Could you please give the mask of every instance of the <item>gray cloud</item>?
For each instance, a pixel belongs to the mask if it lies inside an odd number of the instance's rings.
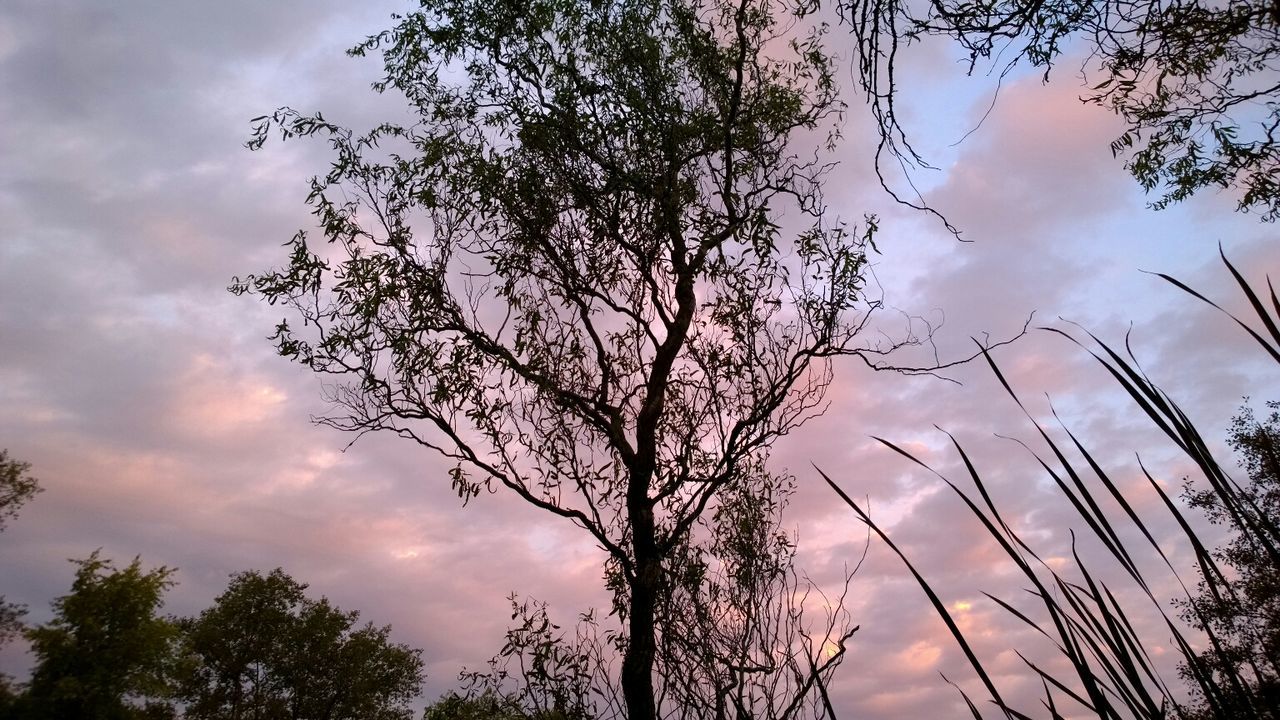
[[[499,493],[460,509],[437,457],[392,438],[368,437],[341,453],[350,438],[306,422],[323,410],[317,381],[273,355],[264,338],[280,313],[225,294],[230,277],[280,262],[280,243],[307,223],[304,178],[326,167],[323,144],[292,143],[252,154],[241,149],[249,118],[286,103],[359,126],[402,112],[394,97],[376,99],[366,90],[377,64],[347,60],[340,51],[382,25],[395,4],[354,10],[343,3],[114,3],[93,9],[69,2],[17,2],[0,11],[0,446],[33,463],[47,489],[0,538],[1,591],[44,619],[49,601],[70,586],[71,566],[61,561],[102,547],[109,556],[182,568],[168,609],[189,614],[208,604],[233,571],[280,566],[368,620],[395,625],[397,638],[426,650],[432,695],[450,687],[461,665],[477,666],[499,648],[510,591],[547,600],[560,620],[603,602],[598,552],[581,534]],[[908,314],[946,321],[936,339],[942,358],[970,351],[970,336],[1008,337],[1034,309],[1045,324],[1062,314],[1118,341],[1133,318],[1152,374],[1170,380],[1209,429],[1223,427],[1241,394],[1259,389],[1248,340],[1137,269],[1167,270],[1229,298],[1229,280],[1214,267],[1213,246],[1219,237],[1255,276],[1276,262],[1253,221],[1229,216],[1230,198],[1206,198],[1161,215],[1151,214],[1105,146],[1116,128],[1105,115],[1077,107],[1074,88],[1020,81],[1006,88],[994,113],[931,184],[928,197],[977,242],[959,245],[927,218],[890,206],[868,177],[866,120],[855,103],[829,201],[845,218],[881,206],[885,226],[876,270],[890,304]],[[869,438],[876,434],[917,450],[950,478],[965,477],[937,424],[970,446],[1015,516],[1045,529],[1043,543],[1060,549],[1073,512],[1053,497],[1026,451],[991,434],[1014,434],[1039,448],[1032,429],[980,363],[950,373],[964,384],[875,372],[842,361],[828,414],[777,445],[774,460],[799,478],[790,519],[800,530],[803,563],[816,581],[831,583],[861,554],[864,532],[811,470],[815,462],[871,507],[954,602],[1009,581],[976,524],[938,482]],[[875,543],[855,583],[852,609],[863,628],[834,691],[851,716],[888,719],[962,712],[959,697],[936,675],[972,680],[927,603],[887,550]],[[1047,392],[1068,422],[1136,482],[1132,449],[1169,460],[1086,356],[1060,338],[1039,332],[995,354],[1034,414],[1048,419]],[[962,112],[935,121],[944,140],[974,123],[987,104],[979,92],[953,95]],[[996,653],[1026,636],[975,602],[972,622],[991,625],[982,647]],[[12,647],[0,659],[0,670],[22,672],[29,660]],[[1180,467],[1165,462],[1160,473],[1176,487]],[[914,120],[928,136],[932,121],[925,105]],[[1016,686],[1018,666],[1001,655],[1000,664]],[[947,55],[933,51],[918,61],[923,70]]]

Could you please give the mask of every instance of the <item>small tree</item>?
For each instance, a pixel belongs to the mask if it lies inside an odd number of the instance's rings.
[[[835,355],[852,354],[876,366],[892,344],[859,344],[854,338],[877,304],[863,295],[863,272],[872,223],[856,234],[825,212],[819,183],[830,166],[793,141],[793,134],[828,131],[841,110],[821,27],[807,33],[772,0],[424,0],[396,26],[352,50],[357,56],[381,51],[387,74],[374,88],[402,92],[417,119],[409,125],[387,123],[364,135],[285,108],[261,120],[250,146],[260,147],[274,127],[285,137],[322,135],[338,155],[326,177],[314,179],[310,200],[330,248],[320,250],[298,233],[286,268],[236,281],[231,290],[289,307],[303,323],[282,321],[274,337],[281,354],[339,382],[328,396],[338,410],[320,420],[344,431],[392,431],[454,461],[452,484],[465,501],[496,484],[587,531],[617,569],[619,609],[626,616],[620,679],[629,718],[644,720],[657,716],[653,672],[661,623],[659,609],[675,552],[722,492],[754,470],[773,441],[819,413]]]
[[[306,587],[277,569],[266,575],[251,571],[237,574],[211,607],[196,617],[180,621],[187,656],[178,694],[186,705],[185,717],[193,719],[287,717],[311,720],[401,720],[413,714],[407,704],[418,694],[422,679],[421,652],[389,641],[390,627],[356,626],[359,613],[342,611],[323,598],[314,601],[305,595]]]
[[[67,718],[111,720],[172,715],[163,699],[168,695],[167,675],[177,630],[172,623],[157,615],[165,591],[173,585],[171,568],[161,567],[145,572],[137,558],[121,570],[95,552],[84,560],[74,561],[78,567],[70,594],[54,600],[54,620],[26,632],[37,661],[26,694],[19,701],[19,717],[60,719]]]

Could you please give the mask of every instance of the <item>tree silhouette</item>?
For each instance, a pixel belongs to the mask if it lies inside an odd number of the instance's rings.
[[[673,555],[725,488],[770,475],[764,462],[771,443],[820,412],[836,355],[855,355],[874,366],[907,338],[867,342],[857,336],[879,304],[864,293],[864,271],[874,219],[856,233],[824,208],[820,184],[830,167],[811,145],[832,142],[841,108],[820,25],[807,30],[791,12],[767,0],[617,0],[613,2],[425,0],[395,26],[354,49],[357,56],[381,51],[386,73],[375,89],[403,93],[415,118],[407,124],[387,123],[361,135],[316,116],[285,109],[260,119],[250,147],[260,147],[271,134],[325,137],[337,155],[328,174],[313,181],[310,201],[328,247],[295,235],[287,267],[235,281],[231,289],[292,310],[273,335],[280,353],[333,380],[328,397],[337,409],[320,421],[356,433],[391,431],[453,460],[452,484],[465,501],[496,485],[584,529],[607,554],[626,626],[621,682],[630,719],[656,717],[653,677],[661,599]]]
[[[251,570],[235,575],[225,592],[199,616],[180,621],[187,666],[177,693],[185,704],[184,717],[192,719],[286,717],[313,720],[404,720],[413,714],[407,703],[417,696],[422,680],[421,652],[389,641],[390,627],[356,626],[359,613],[342,611],[323,598],[316,600],[306,597],[306,587],[278,569],[265,575]]]
[[[54,601],[54,620],[26,632],[37,661],[26,693],[18,700],[18,718],[87,718],[105,720],[172,716],[172,712],[165,700],[168,694],[168,674],[177,628],[170,622],[157,614],[165,591],[173,584],[171,568],[161,567],[145,572],[136,557],[126,568],[118,569],[96,551],[85,560],[74,561],[78,567],[70,593]]]

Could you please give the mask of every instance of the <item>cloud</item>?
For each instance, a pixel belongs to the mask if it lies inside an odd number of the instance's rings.
[[[107,556],[181,568],[168,609],[188,614],[208,605],[234,571],[280,567],[371,622],[394,624],[396,639],[424,649],[434,695],[452,686],[460,666],[479,667],[500,645],[511,591],[546,600],[559,621],[608,602],[601,585],[601,552],[578,530],[498,492],[461,508],[438,456],[395,437],[349,437],[308,422],[325,410],[319,381],[274,354],[264,337],[283,312],[224,293],[230,278],[281,262],[280,243],[312,222],[303,203],[306,177],[328,166],[324,143],[275,145],[253,155],[242,149],[249,118],[286,103],[360,126],[403,112],[395,97],[374,98],[367,90],[378,63],[346,60],[341,50],[384,24],[393,5],[355,8],[340,2],[182,4],[134,1],[87,8],[72,2],[8,2],[0,12],[0,218],[0,445],[32,464],[47,489],[0,538],[1,592],[47,619],[49,601],[68,588],[73,568],[61,561],[103,547]],[[990,118],[959,148],[945,151],[945,171],[927,182],[927,197],[975,242],[960,245],[929,218],[891,206],[869,176],[865,115],[853,104],[842,165],[828,186],[828,201],[846,218],[882,207],[883,231],[875,271],[890,307],[883,326],[898,332],[906,314],[940,324],[934,343],[901,362],[972,353],[972,337],[1011,338],[1035,310],[1038,323],[1067,328],[1060,314],[1119,344],[1132,319],[1143,364],[1211,428],[1223,428],[1241,394],[1276,390],[1258,380],[1249,339],[1141,269],[1171,272],[1222,299],[1233,294],[1212,253],[1218,239],[1255,280],[1278,260],[1265,231],[1230,213],[1230,198],[1207,197],[1160,215],[1143,210],[1143,199],[1106,148],[1117,126],[1103,111],[1081,107],[1070,82],[1043,87],[1029,77],[1006,86]],[[874,371],[842,359],[827,414],[776,445],[772,462],[795,473],[799,485],[787,518],[801,536],[801,566],[828,588],[863,555],[865,531],[812,470],[814,463],[871,509],[946,595],[1015,693],[1038,694],[1008,650],[1031,636],[980,598],[981,590],[1020,592],[1010,569],[956,496],[871,436],[898,443],[959,484],[968,476],[942,427],[969,450],[1009,514],[1057,557],[1065,557],[1066,527],[1079,524],[1026,449],[993,434],[1014,435],[1047,457],[1043,442],[981,361],[947,373],[963,383]],[[973,690],[973,676],[916,585],[882,544],[874,541],[852,587],[850,611],[861,628],[833,691],[847,714],[883,720],[965,712],[959,696],[937,672]],[[993,354],[1030,411],[1065,442],[1049,413],[1051,403],[1128,487],[1145,488],[1131,453],[1137,447],[1174,491],[1184,472],[1090,358],[1059,336],[1035,332]],[[933,146],[943,146],[982,116],[987,100],[971,92],[942,97],[952,114],[930,129],[929,107],[915,114]],[[0,670],[22,673],[30,660],[13,647],[0,656]],[[945,59],[945,53],[920,59],[922,72]],[[1148,492],[1138,510],[1161,510]]]

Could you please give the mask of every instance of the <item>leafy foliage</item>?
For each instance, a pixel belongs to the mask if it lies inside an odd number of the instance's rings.
[[[420,652],[389,641],[389,627],[355,626],[358,615],[306,597],[305,588],[278,569],[265,576],[253,571],[238,574],[213,606],[194,618],[174,619],[157,615],[166,590],[173,585],[171,568],[143,571],[138,558],[122,570],[95,554],[81,561],[70,593],[54,602],[55,620],[26,632],[38,661],[28,686],[0,695],[0,718],[19,720],[82,718],[89,720],[148,720],[294,717],[298,720],[405,720],[414,714],[407,704],[417,695],[423,678]]]
[[[515,717],[566,720],[599,720],[624,716],[609,651],[620,639],[617,634],[602,631],[593,612],[584,613],[570,633],[551,620],[546,604],[535,600],[519,598],[513,594],[510,598],[513,624],[507,630],[503,647],[488,663],[488,670],[464,670],[460,675],[463,693],[444,697],[439,705],[464,710],[494,707]]]
[[[30,464],[11,458],[6,450],[0,450],[0,530],[4,529],[7,520],[12,519],[21,507],[41,491],[38,481],[29,474]]]
[[[488,692],[475,696],[449,693],[427,708],[424,714],[424,720],[573,720],[582,716],[568,714],[561,711],[526,711],[518,700],[512,697]]]
[[[529,720],[530,716],[523,709],[517,700],[491,693],[482,694],[476,697],[470,697],[456,693],[449,693],[425,709],[423,720]]]
[[[165,592],[172,584],[172,569],[164,567],[144,571],[138,558],[121,570],[95,552],[85,560],[75,561],[78,569],[70,593],[54,601],[55,619],[26,633],[37,661],[29,686],[19,705],[21,718],[83,718],[101,720],[163,716],[169,712],[162,699],[168,695],[168,669],[178,628],[157,614]],[[136,699],[158,698],[154,703],[136,703]]]
[[[0,450],[0,532],[5,528],[6,521],[13,518],[21,507],[41,491],[37,480],[29,475],[30,464],[11,458],[6,450]],[[22,620],[26,613],[26,608],[19,604],[7,602],[0,594],[0,648],[22,633],[24,627]],[[8,675],[0,674],[0,717],[13,703],[17,694]]]
[[[358,612],[343,612],[323,598],[314,601],[305,595],[306,588],[278,569],[266,575],[252,571],[237,574],[211,607],[196,617],[181,621],[187,668],[179,686],[187,718],[288,717],[321,720],[400,720],[413,715],[407,703],[417,696],[422,680],[421,652],[389,641],[390,627],[356,626]]]
[[[663,624],[658,663],[662,694],[671,700],[672,718],[746,717],[767,720],[798,717],[835,718],[825,687],[844,658],[848,643],[856,631],[843,605],[853,573],[846,576],[840,595],[831,597],[799,574],[794,564],[798,537],[783,529],[784,511],[794,490],[793,477],[773,475],[760,466],[722,494],[710,517],[673,554],[670,573],[659,614]]]
[[[945,0],[921,4],[895,0],[837,0],[842,16],[854,33],[861,49],[860,78],[881,129],[881,150],[912,161],[920,161],[899,124],[893,101],[898,89],[896,63],[899,46],[932,34],[953,38],[969,53],[970,71],[988,59],[1008,60],[1001,75],[1021,61],[1048,70],[1081,40],[1091,51],[1083,69],[1090,85],[1084,101],[1109,109],[1122,118],[1127,128],[1110,146],[1116,155],[1131,153],[1126,167],[1147,191],[1160,193],[1152,205],[1160,209],[1209,187],[1240,189],[1238,209],[1258,211],[1267,222],[1280,218],[1280,149],[1275,132],[1280,125],[1280,18],[1273,3],[1260,0],[1160,0],[1138,3],[1116,0],[999,0],[992,2]]]

